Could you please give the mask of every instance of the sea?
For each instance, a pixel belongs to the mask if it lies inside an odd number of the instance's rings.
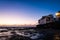
[[[0,27],[0,40],[37,40],[38,38],[39,40],[41,39],[42,40],[43,37],[45,36],[42,33],[40,33],[35,29],[35,27]],[[39,38],[41,38],[39,39]]]
[[[53,32],[54,34],[54,30],[52,29],[36,29],[36,27],[0,27],[0,40],[53,40],[54,39],[55,40],[57,36],[57,39],[60,40],[60,36],[59,38],[58,35],[54,35]],[[56,37],[55,38],[55,36],[56,36]]]

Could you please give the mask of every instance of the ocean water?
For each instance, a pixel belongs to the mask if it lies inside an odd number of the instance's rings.
[[[21,28],[23,29],[14,30],[16,29],[7,30],[9,29],[0,29],[0,40],[17,40],[15,39],[22,40],[32,40],[39,39],[39,37],[43,37],[43,34],[38,33],[36,30],[32,29],[27,29]]]
[[[33,28],[26,28],[28,29],[24,28],[20,29],[22,28],[18,29],[0,29],[0,40],[56,40],[56,36],[58,40],[60,40],[60,37],[57,35],[58,36],[54,35],[54,31],[50,30],[51,29],[39,30],[41,29],[37,30]]]

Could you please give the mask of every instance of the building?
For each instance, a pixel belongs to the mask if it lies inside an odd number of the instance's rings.
[[[43,16],[42,17],[42,18],[38,20],[38,25],[36,25],[38,29],[39,27],[40,29],[43,28],[43,29],[48,28],[59,29],[60,27],[60,11],[58,11],[55,16],[56,16],[54,19],[54,16],[50,14],[51,15]]]
[[[55,15],[55,19],[54,16],[51,14],[46,16],[42,16],[42,18],[38,20],[38,25],[43,24],[49,23],[52,22],[59,21],[60,19],[60,11],[58,11]]]
[[[42,17],[42,18],[38,20],[38,24],[41,25],[39,24],[44,24],[52,22],[54,22],[54,18],[53,15],[49,14],[51,15],[43,16]]]
[[[36,25],[36,30],[40,31],[45,34],[46,34],[46,36],[45,40],[60,40],[60,11],[58,11],[55,16],[56,16],[54,19],[53,15],[43,16],[42,17],[42,18],[38,20],[38,25]]]

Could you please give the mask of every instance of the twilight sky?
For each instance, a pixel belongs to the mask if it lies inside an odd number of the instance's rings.
[[[16,24],[21,24],[19,25],[24,24],[36,24],[38,20],[39,19],[43,16],[46,15],[51,14],[55,15],[55,11],[56,12],[60,10],[60,0],[0,0],[0,24],[3,24],[1,25],[5,24],[9,25]]]

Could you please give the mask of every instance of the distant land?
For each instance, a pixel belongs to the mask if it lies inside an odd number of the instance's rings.
[[[0,25],[0,27],[36,27],[36,25]]]

